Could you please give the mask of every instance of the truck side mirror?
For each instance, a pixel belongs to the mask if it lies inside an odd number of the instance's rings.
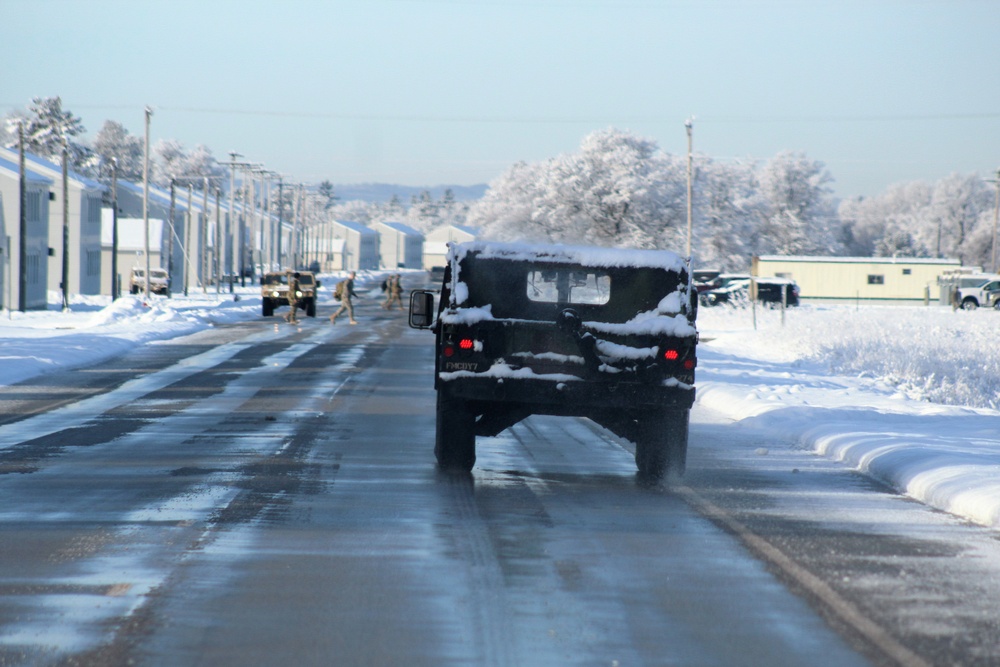
[[[434,292],[427,290],[413,290],[410,295],[409,322],[409,327],[420,329],[427,329],[431,327],[434,321],[435,312],[434,305]]]

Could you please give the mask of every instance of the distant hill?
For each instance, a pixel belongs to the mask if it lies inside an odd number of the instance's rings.
[[[360,200],[371,202],[389,202],[395,194],[403,204],[409,204],[412,196],[418,196],[425,191],[429,191],[432,197],[437,200],[441,198],[446,189],[451,189],[457,201],[464,201],[481,199],[488,187],[485,183],[467,186],[457,185],[443,185],[422,187],[377,183],[362,183],[362,184],[334,184],[334,193],[340,202]]]

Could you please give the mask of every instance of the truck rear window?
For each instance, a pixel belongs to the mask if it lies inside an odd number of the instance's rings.
[[[527,296],[530,301],[546,303],[603,305],[610,301],[611,279],[607,272],[581,269],[550,269],[548,270],[530,270],[527,275]]]

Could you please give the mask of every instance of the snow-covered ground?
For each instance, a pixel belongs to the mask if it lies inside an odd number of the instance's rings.
[[[805,305],[787,312],[783,325],[778,311],[758,311],[755,326],[751,311],[725,307],[700,309],[698,325],[703,341],[699,349],[698,402],[732,418],[735,427],[763,431],[777,447],[799,446],[845,463],[883,481],[919,501],[994,528],[1000,527],[1000,366],[996,346],[1000,315],[995,311],[956,312],[942,307]],[[107,297],[78,297],[68,313],[57,310],[24,313],[0,311],[0,384],[10,384],[42,373],[96,363],[140,344],[182,336],[217,324],[260,317],[260,301],[256,287],[237,290],[240,297],[193,291],[189,297],[122,298],[112,304]],[[325,277],[320,302],[329,302],[334,277]]]
[[[805,306],[787,311],[784,326],[778,311],[758,310],[756,330],[751,311],[724,307],[700,309],[698,326],[704,342],[699,349],[698,402],[731,417],[736,427],[764,431],[777,446],[789,443],[843,462],[886,483],[916,500],[990,527],[1000,528],[1000,365],[996,345],[1000,314],[994,310],[960,311],[934,306]]]

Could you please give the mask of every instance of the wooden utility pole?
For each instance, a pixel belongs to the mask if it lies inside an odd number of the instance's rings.
[[[28,272],[27,261],[27,190],[25,152],[24,124],[21,120],[18,125],[19,159],[19,284],[18,310],[25,313],[27,309],[27,276]]]
[[[112,301],[120,297],[121,293],[118,270],[118,248],[119,244],[118,229],[117,174],[118,176],[118,162],[117,158],[111,158],[112,173],[111,192],[112,218],[112,244],[111,267],[111,295]]]
[[[68,143],[64,135],[62,139],[62,149],[61,153],[62,163],[62,203],[62,241],[61,276],[62,307],[65,312],[69,309],[69,264],[70,242],[68,187]]]
[[[688,258],[692,257],[693,204],[693,155],[692,151],[693,137],[693,116],[685,121],[685,126],[687,134],[688,149],[687,156],[687,237],[686,254]]]
[[[995,205],[993,226],[992,233],[991,269],[991,271],[995,274],[998,268],[997,251],[998,218],[1000,218],[1000,169],[998,167],[994,181],[996,186]]]
[[[143,178],[143,208],[144,230],[145,274],[145,297],[148,301],[150,294],[151,272],[149,206],[149,176],[150,154],[150,125],[152,110],[148,105],[145,109],[145,132]]]

